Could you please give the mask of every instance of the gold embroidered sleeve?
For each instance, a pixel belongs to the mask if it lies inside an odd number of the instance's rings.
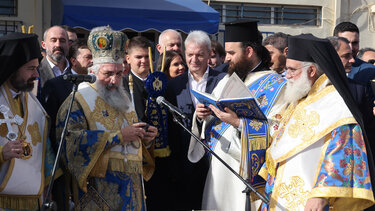
[[[66,137],[65,146],[63,150],[63,159],[71,173],[77,180],[80,187],[85,191],[86,189],[87,180],[88,176],[93,174],[98,175],[106,172],[108,161],[108,157],[105,156],[105,152],[112,147],[123,142],[121,132],[117,130],[109,131],[98,130],[95,128],[95,122],[88,121],[82,106],[75,100],[73,103],[72,110],[68,124],[68,134]],[[57,129],[56,127],[57,134],[61,134],[65,119],[66,112],[68,109],[70,97],[69,97],[60,108],[57,118]]]

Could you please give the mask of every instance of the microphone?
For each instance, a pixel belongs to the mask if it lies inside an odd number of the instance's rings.
[[[187,119],[186,115],[182,113],[179,109],[167,101],[163,96],[158,96],[160,97],[157,97],[156,101],[159,105],[163,104],[164,105],[173,113],[175,113],[181,117],[181,118],[186,119]]]
[[[86,82],[93,83],[96,81],[96,76],[92,74],[65,74],[67,75],[63,75],[63,79],[69,81],[71,81],[73,83],[78,84],[82,82]]]

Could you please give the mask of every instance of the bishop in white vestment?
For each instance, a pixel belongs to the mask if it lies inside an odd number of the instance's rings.
[[[317,38],[310,34],[304,34],[296,36],[289,37],[289,46],[288,57],[286,65],[288,82],[285,94],[285,100],[290,103],[283,115],[278,129],[274,134],[271,145],[267,151],[265,164],[260,173],[267,182],[265,192],[270,201],[269,205],[263,204],[261,210],[362,210],[374,204],[374,200],[371,177],[373,177],[373,161],[367,140],[363,135],[362,126],[362,120],[346,84],[344,68],[335,51],[329,41]]]

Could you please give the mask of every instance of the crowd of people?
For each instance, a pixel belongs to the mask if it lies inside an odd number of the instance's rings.
[[[123,32],[112,30],[108,25],[91,29],[87,40],[78,39],[75,30],[66,26],[52,26],[45,31],[40,45],[36,34],[11,33],[0,38],[0,210],[40,210],[47,199],[56,202],[57,210],[223,210],[372,210],[375,204],[373,188],[375,173],[373,154],[375,150],[375,119],[374,94],[370,81],[375,78],[375,50],[371,48],[359,48],[359,28],[351,22],[338,23],[331,37],[319,38],[310,34],[290,35],[279,32],[263,38],[255,21],[239,20],[225,24],[225,44],[221,44],[201,30],[191,31],[184,40],[179,32],[173,29],[164,30],[158,38],[156,62],[152,62],[150,51],[151,45],[148,39],[142,36],[127,37]],[[265,119],[258,119],[236,112],[228,107],[222,108],[197,100],[192,90],[208,93],[216,97],[224,96],[233,78],[238,78],[237,84],[243,84],[248,92],[239,94],[242,100],[252,96]],[[46,190],[52,175],[53,164],[58,150],[66,118],[68,118],[66,135],[62,142],[60,161],[55,175],[51,197],[46,198]],[[63,76],[95,74],[95,82],[81,82],[73,99],[73,83]],[[168,112],[166,106],[157,104],[157,92],[178,109],[183,117],[175,117]],[[173,119],[177,119],[221,159],[215,157]],[[221,162],[223,161],[267,200],[248,190],[247,186]],[[252,109],[248,103],[247,110]]]

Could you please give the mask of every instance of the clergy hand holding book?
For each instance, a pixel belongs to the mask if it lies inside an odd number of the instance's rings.
[[[215,95],[202,92],[195,90],[191,90],[194,95],[201,104],[198,104],[196,110],[198,118],[205,119],[200,116],[207,117],[210,113],[209,109],[221,120],[230,124],[236,127],[240,126],[240,121],[239,117],[249,118],[253,119],[266,120],[266,117],[259,107],[257,100],[251,92],[234,72],[229,78],[224,87],[219,97],[215,96]],[[203,115],[202,112],[206,112]]]

